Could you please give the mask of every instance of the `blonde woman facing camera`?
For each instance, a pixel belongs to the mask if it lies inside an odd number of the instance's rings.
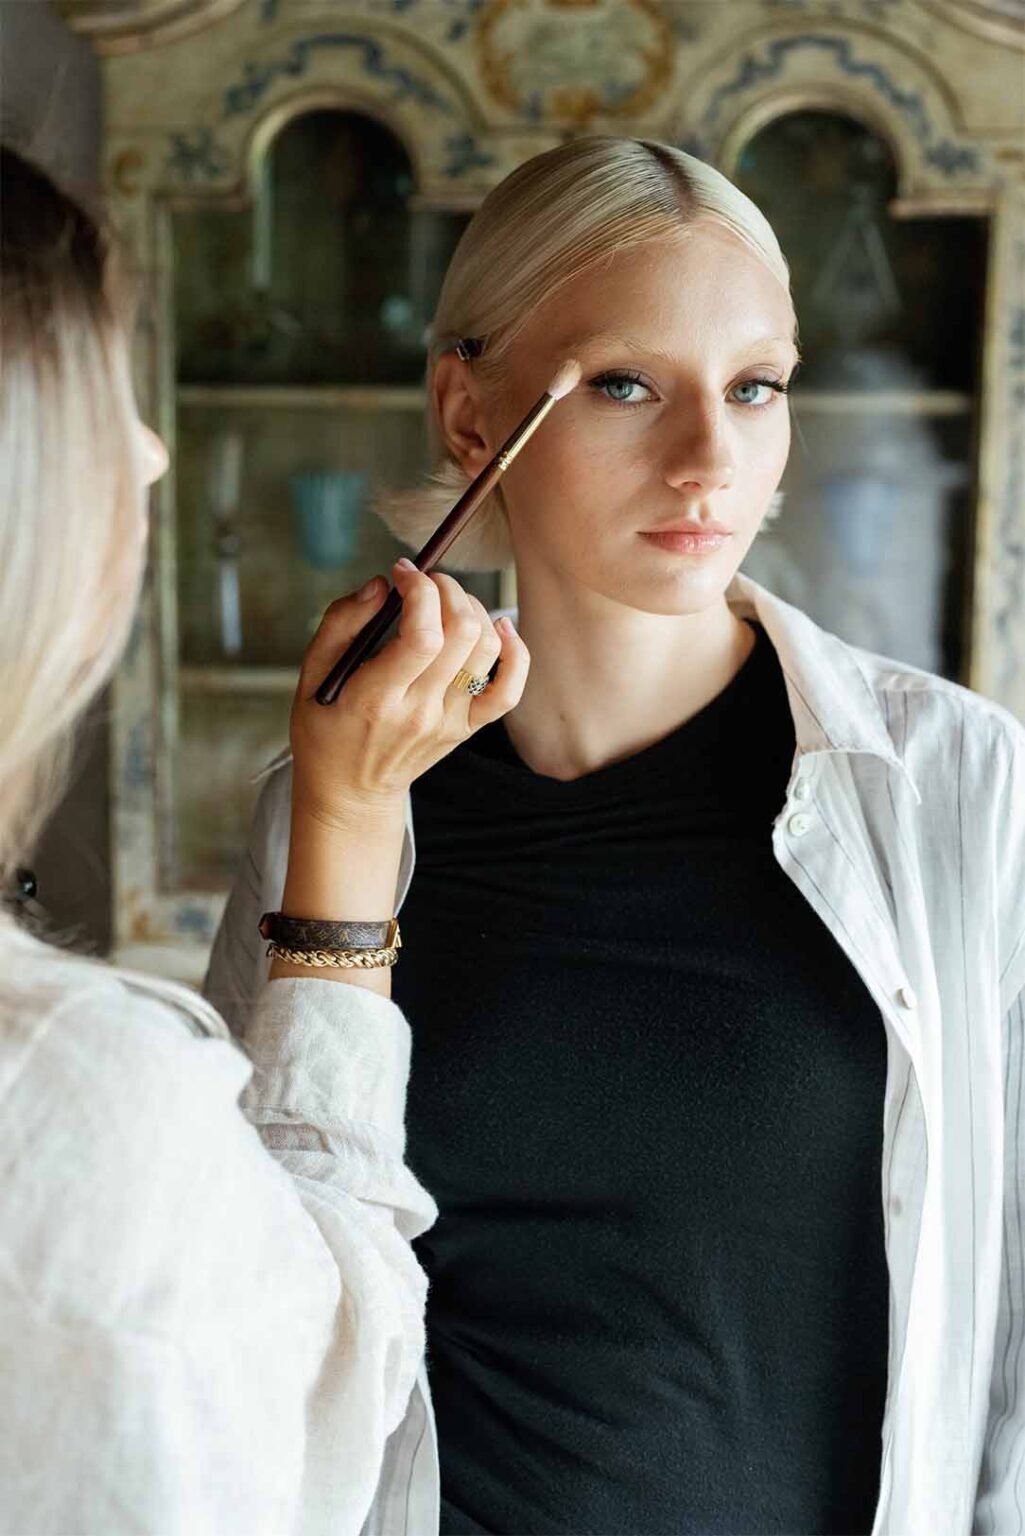
[[[416,1248],[429,1276],[427,1373],[392,1444],[379,1496],[386,1531],[407,1530],[395,1501],[428,1488],[403,1468],[433,1397],[440,1450],[442,1532],[874,1532],[876,1536],[956,1536],[1017,1530],[1025,1503],[1022,1064],[1025,973],[1025,732],[1006,712],[952,683],[847,645],[738,572],[787,464],[796,327],[785,262],[765,217],[715,170],[665,145],[597,137],[568,143],[521,166],[483,202],[455,254],[438,305],[427,382],[439,464],[432,482],[386,509],[397,532],[417,547],[568,357],[583,375],[453,551],[466,569],[515,564],[530,673],[520,702],[424,772],[411,756],[372,750],[331,768],[312,798],[359,808],[369,832],[361,865],[324,869],[303,916],[343,916],[332,881],[381,921],[397,868],[404,945],[390,993],[414,1031],[407,1154],[441,1211]],[[256,925],[264,909],[300,909],[287,858],[289,807],[310,800],[309,775],[298,765],[271,774],[256,814],[249,863],[228,904],[207,988],[247,1038],[266,980]],[[456,582],[404,571],[397,580],[418,602],[424,656],[475,620]],[[357,672],[335,706],[373,737],[400,704]],[[466,666],[484,675],[493,656],[488,636]],[[438,696],[422,692],[417,715],[437,719]]]
[[[408,1244],[434,1218],[434,1204],[403,1164],[403,1118],[409,1043],[403,1016],[372,989],[380,970],[304,971],[268,985],[250,1020],[248,1062],[214,1011],[195,994],[61,953],[31,936],[0,916],[0,1235],[0,1358],[4,1405],[0,1452],[0,1529],[14,1536],[357,1536],[370,1510],[391,1431],[402,1422],[422,1355],[424,1278]],[[22,157],[1,151],[3,376],[0,388],[0,870],[6,883],[53,800],[71,728],[111,671],[128,633],[145,558],[144,489],[167,465],[162,444],[137,420],[115,267],[98,227]],[[350,719],[307,702],[310,685],[361,626],[368,603],[355,597],[335,605],[310,650],[296,705],[296,781],[325,782],[321,751],[355,784]],[[377,741],[400,735],[413,771],[426,771],[449,746],[448,730],[411,728],[397,696],[422,669],[419,635],[433,620],[429,598],[416,586],[395,639],[366,675],[392,702]],[[323,863],[358,869],[371,818],[347,832],[352,795],[336,808],[329,794],[297,806],[291,877],[304,902]],[[494,719],[519,698],[527,662],[521,644],[508,642],[502,683],[478,705],[478,720]],[[393,891],[336,876],[327,895],[350,920],[371,915],[359,903],[392,905]],[[461,630],[443,648],[444,665],[457,672],[473,649]],[[474,623],[472,640],[495,658],[502,643],[487,621]],[[437,1512],[409,1502],[414,1530],[433,1531]],[[356,932],[351,953],[366,961],[369,951]],[[304,722],[316,712],[317,742]]]

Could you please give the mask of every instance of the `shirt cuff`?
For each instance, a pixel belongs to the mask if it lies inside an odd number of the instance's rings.
[[[368,989],[316,978],[279,978],[263,987],[244,1044],[255,1068],[242,1100],[247,1115],[260,1119],[266,1111],[316,1127],[333,1136],[354,1122],[372,1124],[404,1150],[406,1093],[410,1066],[410,1030],[403,1013],[393,1002]]]

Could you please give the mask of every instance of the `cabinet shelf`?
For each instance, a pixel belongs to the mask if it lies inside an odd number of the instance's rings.
[[[298,678],[298,668],[264,666],[212,664],[184,665],[177,670],[181,692],[196,695],[290,695],[294,692]]]
[[[387,410],[421,412],[426,404],[426,390],[420,386],[370,385],[306,386],[184,384],[177,387],[177,401],[180,406],[234,409],[318,411],[339,409],[373,411]]]
[[[327,411],[333,410],[422,412],[426,405],[426,391],[422,386],[354,385],[318,385],[300,386],[187,384],[177,386],[178,405],[224,409]],[[953,417],[970,415],[973,398],[967,393],[940,390],[902,391],[821,390],[797,388],[791,397],[795,413]]]
[[[929,390],[916,391],[890,390],[877,392],[803,389],[797,388],[792,397],[796,413],[884,415],[927,417],[954,417],[970,415],[973,408],[972,398],[969,394],[955,391]]]

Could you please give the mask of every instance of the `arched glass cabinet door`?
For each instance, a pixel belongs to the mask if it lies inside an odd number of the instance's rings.
[[[786,494],[782,513],[756,540],[741,569],[832,631],[858,645],[960,681],[967,681],[970,639],[977,404],[986,260],[986,225],[974,218],[895,219],[887,212],[897,189],[889,146],[867,128],[839,114],[805,111],[779,118],[759,132],[742,151],[732,175],[769,218],[790,265],[803,359],[791,393],[794,441],[781,488]]]
[[[428,466],[424,421],[426,336],[445,268],[470,215],[417,206],[411,162],[405,148],[384,125],[359,113],[318,109],[291,119],[268,146],[258,168],[252,205],[181,207],[173,213],[175,335],[177,343],[176,622],[163,632],[179,685],[165,708],[166,727],[173,738],[173,775],[165,795],[164,861],[170,886],[223,890],[243,848],[253,800],[252,774],[287,741],[287,716],[299,658],[327,603],[382,571],[403,551],[372,509],[378,491],[413,485]],[[466,577],[466,585],[491,607],[499,602],[498,577]]]

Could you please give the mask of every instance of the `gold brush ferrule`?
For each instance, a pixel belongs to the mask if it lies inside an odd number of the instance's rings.
[[[556,397],[546,393],[538,402],[518,429],[503,445],[496,457],[498,468],[504,473],[519,452],[543,421],[556,402]]]

